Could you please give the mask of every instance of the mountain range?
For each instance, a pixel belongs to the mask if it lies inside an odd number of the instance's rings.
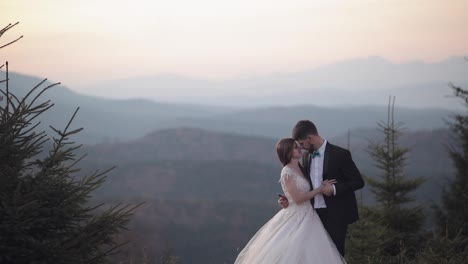
[[[290,135],[290,130],[296,121],[302,119],[312,119],[320,129],[320,133],[328,137],[334,137],[344,133],[348,130],[374,127],[377,122],[386,118],[388,106],[376,105],[322,106],[311,104],[298,104],[287,106],[268,106],[251,108],[190,104],[156,102],[148,99],[112,99],[89,96],[77,93],[62,85],[51,88],[41,96],[42,100],[50,100],[56,105],[43,115],[41,129],[48,130],[48,124],[58,128],[63,128],[76,108],[80,106],[80,110],[72,126],[86,128],[83,132],[78,135],[77,141],[86,144],[93,144],[107,142],[125,141],[138,138],[160,129],[184,127],[193,127],[215,131],[268,137],[276,139]],[[453,113],[461,111],[447,108],[429,108],[401,107],[398,96],[395,112],[396,118],[405,124],[408,129],[413,131],[423,129],[435,129],[446,126],[444,119]],[[9,89],[19,96],[25,94],[41,80],[39,78],[15,73],[10,73]],[[439,97],[440,101],[452,105],[461,106],[460,102],[452,98],[447,98],[424,91],[424,86],[418,87],[414,86],[412,92],[414,102],[422,102],[425,96]],[[356,92],[355,96],[347,96],[358,99],[367,97]],[[382,101],[388,102],[388,95],[381,93]],[[0,89],[5,90],[5,83],[0,83]],[[449,94],[451,90],[447,87],[443,90]]]
[[[273,189],[278,188],[277,180],[281,167],[276,155],[275,140],[268,138],[253,136],[237,135],[194,128],[163,129],[138,139],[126,142],[97,144],[93,146],[85,146],[82,152],[87,154],[86,168],[104,168],[117,165],[109,184],[110,189],[118,188],[109,193],[119,193],[125,190],[128,196],[138,196],[144,193],[157,193],[164,196],[161,192],[187,185],[187,189],[210,182],[224,185],[222,193],[215,194],[218,190],[213,187],[213,194],[206,197],[218,197],[226,194],[228,200],[240,200],[244,197],[252,198],[250,177],[256,176],[255,181],[259,181],[257,192],[261,200],[269,197],[260,195],[266,188],[268,193]],[[443,184],[446,177],[452,174],[451,163],[448,154],[448,148],[454,144],[453,137],[446,128],[429,131],[404,132],[399,140],[399,144],[403,147],[409,148],[407,174],[416,177],[427,177],[430,188]],[[348,134],[328,139],[331,143],[350,149],[356,163],[363,174],[373,178],[378,177],[379,173],[367,150],[370,142],[380,142],[383,134],[376,129],[361,129],[353,131]],[[138,182],[142,184],[133,184],[138,188],[133,195],[128,187],[117,179],[127,183]],[[142,183],[160,181],[167,182],[159,186],[157,184],[148,186]],[[419,195],[422,200],[431,201],[425,195]],[[168,195],[166,199],[176,199],[177,197]],[[433,190],[433,194],[440,194],[440,190]],[[243,193],[238,197],[234,196],[235,192]],[[203,188],[198,188],[202,192],[210,192]],[[435,153],[442,153],[438,157]],[[156,191],[160,187],[164,189]],[[143,190],[150,188],[148,192]]]
[[[369,57],[338,62],[313,69],[298,72],[276,73],[267,75],[242,77],[225,80],[203,80],[168,74],[164,75],[144,76],[121,79],[101,81],[93,85],[79,87],[79,90],[89,94],[115,98],[147,98],[155,101],[177,103],[191,103],[254,108],[270,106],[291,106],[301,104],[336,107],[349,106],[376,105],[386,105],[388,96],[392,95],[397,96],[399,105],[403,107],[420,108],[438,108],[461,109],[445,97],[453,95],[447,88],[449,83],[464,86],[468,85],[468,62],[462,57],[453,57],[437,62],[430,63],[419,61],[404,63],[396,63],[388,61],[380,57]]]

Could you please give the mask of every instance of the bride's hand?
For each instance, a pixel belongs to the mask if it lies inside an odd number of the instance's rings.
[[[277,194],[279,195],[278,203],[280,207],[284,209],[285,208],[287,208],[289,204],[288,200],[285,195],[281,194]]]
[[[331,185],[335,184],[336,183],[338,182],[334,179],[330,179],[332,180],[326,180],[322,181],[322,186]]]
[[[329,196],[333,195],[334,191],[333,184],[337,183],[338,182],[334,179],[330,179],[332,180],[325,180],[323,181],[321,186],[322,190],[321,191],[323,195]]]

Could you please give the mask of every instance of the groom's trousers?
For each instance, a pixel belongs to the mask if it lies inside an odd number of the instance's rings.
[[[335,219],[332,217],[330,217],[327,208],[317,208],[316,210],[324,226],[341,255],[344,256],[345,254],[345,239],[347,231],[347,225],[343,225],[339,219]]]

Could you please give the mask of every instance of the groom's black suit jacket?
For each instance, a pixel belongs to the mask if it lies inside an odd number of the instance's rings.
[[[325,201],[329,217],[330,218],[344,225],[351,224],[359,219],[356,198],[354,192],[364,186],[364,181],[351,156],[350,152],[346,149],[334,145],[327,142],[324,155],[323,172],[323,180],[330,179],[336,179],[337,183],[335,184],[336,192],[335,196],[324,196]],[[311,159],[309,153],[307,152],[303,155],[302,164],[305,175],[312,187],[312,183],[310,178],[311,164]]]

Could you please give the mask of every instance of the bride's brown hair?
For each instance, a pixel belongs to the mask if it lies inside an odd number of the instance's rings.
[[[292,157],[293,150],[296,143],[296,141],[292,138],[283,138],[277,142],[276,147],[278,157],[283,166],[285,166],[291,161]]]

